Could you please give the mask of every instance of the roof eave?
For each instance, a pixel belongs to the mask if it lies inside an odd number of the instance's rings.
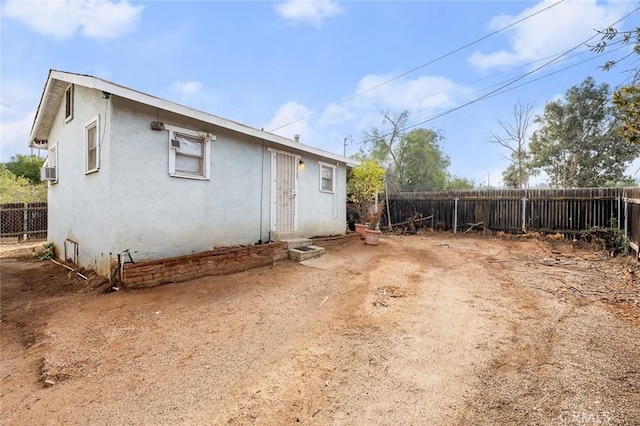
[[[99,78],[80,74],[69,73],[55,70],[51,70],[35,117],[29,141],[29,146],[33,144],[41,124],[41,110],[50,95],[53,79],[102,91],[134,101],[205,122],[243,134],[260,139],[295,150],[330,159],[350,166],[357,165],[356,161],[339,155],[306,145],[287,138],[242,124],[211,114],[182,105],[119,85]]]
[[[35,141],[36,140],[35,135],[37,134],[39,127],[41,123],[41,112],[44,104],[49,95],[52,82],[51,73],[52,75],[53,70],[50,70],[49,75],[45,84],[41,97],[32,126],[29,136],[28,145],[31,148],[35,148],[40,149],[43,147],[36,146]]]

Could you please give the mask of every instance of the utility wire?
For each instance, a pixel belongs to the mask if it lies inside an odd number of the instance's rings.
[[[419,98],[415,98],[415,100],[422,100],[430,98],[440,94],[443,94],[451,91],[457,88],[466,87],[470,85],[481,81],[488,80],[503,74],[509,73],[521,68],[526,68],[532,65],[554,57],[560,54],[559,52],[552,55],[542,58],[496,73],[483,77],[462,83],[454,86]],[[558,61],[559,62],[569,60],[575,58],[588,52],[588,50],[586,50],[564,58]],[[518,77],[512,77],[489,86],[488,88],[495,87]],[[413,115],[428,110],[423,108],[422,110],[418,110],[411,113],[408,115]],[[479,89],[471,93],[471,94],[480,92],[485,89]],[[593,59],[593,58],[577,63],[580,64]],[[595,58],[605,55],[604,53],[594,57]],[[619,49],[618,47],[614,50],[610,50],[609,53]],[[562,69],[568,69],[569,67]]]
[[[527,16],[469,43],[414,68],[383,82],[347,97],[336,103],[330,106],[340,105],[374,90],[401,78],[456,53],[510,28],[541,13],[558,5],[564,2],[566,0],[559,0],[559,1]],[[326,107],[322,109],[272,129],[268,132],[272,132],[296,123],[328,109],[330,107]]]
[[[494,94],[488,97],[493,97],[506,92],[511,91],[524,86],[551,76],[583,64],[592,61],[616,51],[624,48],[627,46],[618,46],[616,48],[581,61],[536,78]],[[574,58],[587,52],[587,50],[557,61],[559,64],[559,62]],[[519,78],[517,76],[512,78],[488,87],[490,88]],[[428,110],[427,108],[409,113],[409,115],[414,115]],[[442,93],[446,93],[449,89],[428,96],[420,99],[425,99]],[[463,86],[482,80],[482,78],[468,83],[457,86],[455,87]],[[480,93],[486,89],[479,89],[469,94]],[[536,62],[540,62],[538,60],[528,64],[529,65]]]
[[[568,54],[589,42],[590,41],[601,34],[595,34],[586,40],[566,51],[558,55],[553,59],[534,69],[515,78],[509,80],[497,88],[487,93],[472,100],[426,119],[419,122],[404,126],[402,130],[410,129],[449,114],[470,105],[502,93],[506,92],[505,88],[513,84],[542,69],[547,67],[560,60],[560,58]],[[607,27],[613,27],[631,15],[640,10],[640,7],[638,7]]]
[[[499,93],[491,95],[490,97],[496,96],[503,93],[514,90],[516,89],[532,83],[562,72],[574,67],[593,60],[605,55],[604,53],[594,57],[571,65],[541,76],[523,83],[505,90]],[[618,49],[623,48],[619,47]]]
[[[490,88],[501,84],[501,87],[477,98],[467,103],[442,113],[438,114],[416,123],[405,126],[402,130],[406,130],[436,119],[442,116],[481,100],[491,98],[527,85],[559,73],[583,64],[592,61],[616,51],[624,48],[627,46],[618,46],[618,47],[576,63],[570,65],[546,74],[513,87],[502,90],[500,89],[522,79],[524,76],[519,76],[508,79],[488,87]],[[579,53],[557,61],[558,62],[574,58],[587,52],[587,50]],[[539,59],[528,64],[511,69],[506,72],[529,65],[541,61]],[[424,109],[408,113],[409,116],[428,110]],[[438,94],[447,92],[449,89],[428,96],[422,99],[425,99]],[[475,80],[474,82],[486,79],[503,73],[499,73],[491,76]],[[546,59],[553,57],[562,56],[562,53],[543,58]],[[480,93],[486,89],[479,89],[471,93]],[[384,137],[388,136],[392,133],[388,132],[381,135]],[[366,142],[361,142],[353,144],[361,145]],[[461,86],[467,85],[463,83]]]

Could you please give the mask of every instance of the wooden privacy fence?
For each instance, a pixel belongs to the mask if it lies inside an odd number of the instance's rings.
[[[18,239],[38,239],[47,238],[47,202],[37,202],[35,203],[10,203],[0,204],[0,237],[18,237]]]
[[[617,227],[625,231],[636,253],[640,244],[640,188],[588,188],[584,189],[550,189],[446,191],[411,193],[389,193],[389,210],[392,224],[404,222],[415,213],[424,217],[433,216],[433,223],[436,228],[457,231],[481,223],[484,228],[512,232],[533,231],[575,234],[593,227]]]
[[[640,258],[640,190],[637,190],[625,198],[626,204],[625,203],[627,221],[625,223],[625,232],[629,237],[630,244]]]

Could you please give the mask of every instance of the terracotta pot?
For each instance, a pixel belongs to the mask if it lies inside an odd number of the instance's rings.
[[[366,229],[365,234],[365,243],[367,244],[374,245],[378,245],[378,242],[381,231],[373,229]]]
[[[365,233],[368,227],[364,224],[360,224],[356,223],[355,226],[356,232],[360,235],[361,239],[365,239]]]

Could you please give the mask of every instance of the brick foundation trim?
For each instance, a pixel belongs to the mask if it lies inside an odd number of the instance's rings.
[[[353,241],[360,240],[360,235],[354,232],[352,233],[348,233],[344,235],[323,237],[313,237],[312,240],[314,245],[322,247],[329,247],[347,243]]]
[[[215,249],[211,251],[176,257],[125,264],[123,271],[123,284],[125,288],[135,288],[150,287],[166,283],[183,281],[209,275],[223,275],[238,272],[257,267],[269,265],[288,258],[287,243],[280,242],[252,246]]]

